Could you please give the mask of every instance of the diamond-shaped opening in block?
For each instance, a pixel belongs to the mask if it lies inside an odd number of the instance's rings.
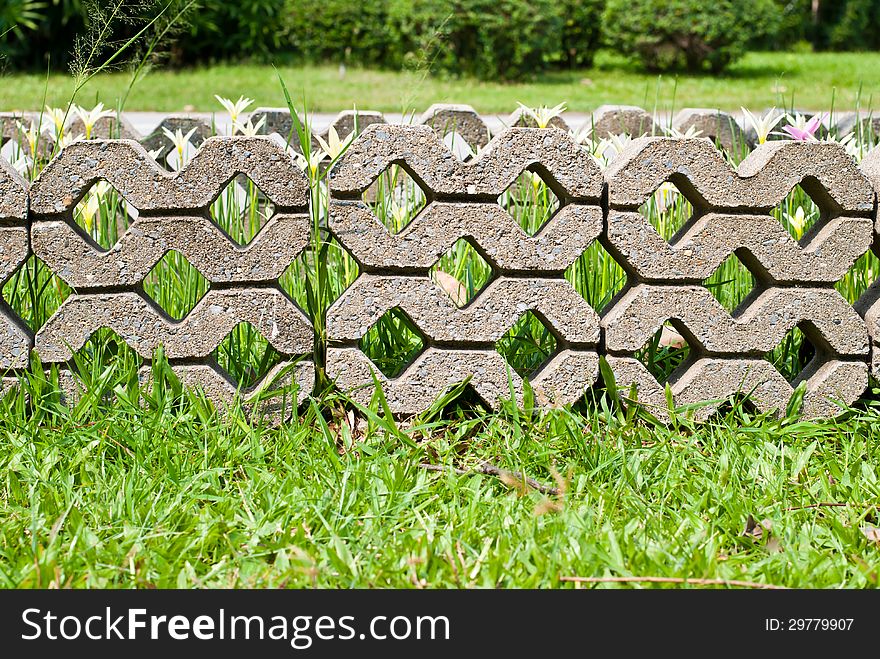
[[[542,229],[561,206],[561,201],[548,184],[544,177],[538,170],[526,169],[514,181],[499,197],[498,202],[517,222],[528,235],[534,236]]]
[[[495,348],[505,359],[511,367],[520,377],[527,378],[532,376],[557,352],[558,342],[553,333],[537,315],[531,311],[527,311],[517,321],[496,343]]]
[[[662,383],[669,379],[674,372],[685,364],[691,353],[687,330],[682,326],[677,326],[672,320],[664,324],[633,356],[641,362],[658,382]]]
[[[780,204],[773,209],[772,214],[787,230],[795,240],[802,241],[810,235],[813,228],[821,225],[826,217],[830,216],[831,208],[835,205],[821,185],[813,179],[805,179],[801,184],[794,187],[785,197]],[[828,209],[825,213],[817,200]],[[812,195],[805,189],[809,188]]]
[[[467,239],[462,238],[456,241],[430,269],[431,278],[449,297],[459,307],[464,307],[474,299],[489,283],[493,277],[493,271],[491,265]]]
[[[239,322],[211,354],[213,358],[221,369],[241,388],[247,390],[260,383],[270,370],[283,360],[284,356],[276,350],[262,334],[248,322]]]
[[[125,201],[121,194],[106,181],[102,179],[93,184],[73,210],[73,219],[77,226],[99,246],[107,251],[120,240],[139,214],[136,209]]]
[[[191,139],[183,144],[180,152],[175,146],[169,150],[167,154],[160,164],[170,171],[177,172],[181,170],[192,158],[198,150],[198,146],[193,143],[192,139],[198,139],[198,135],[194,135]]]
[[[639,212],[654,228],[661,237],[668,242],[674,242],[674,238],[679,231],[688,224],[695,215],[693,198],[696,194],[693,190],[689,190],[686,181],[680,182],[666,181],[638,208]]]
[[[358,343],[360,349],[386,377],[392,378],[397,376],[413,363],[425,348],[425,341],[420,331],[400,307],[395,307],[385,312],[368,330]]]
[[[810,337],[810,328],[804,323],[791,329],[774,349],[764,354],[764,358],[772,364],[790,383],[795,381],[800,373],[817,355],[816,343]]]
[[[835,287],[850,304],[854,304],[880,276],[880,260],[871,250],[861,256],[837,283]]]
[[[210,217],[218,227],[236,243],[243,246],[249,244],[275,213],[275,205],[248,177],[241,175],[234,178],[219,194],[210,206]]]
[[[743,302],[756,287],[756,279],[750,270],[745,266],[736,253],[729,256],[710,276],[703,281],[703,286],[708,289],[728,312],[733,313]]]
[[[144,292],[173,319],[180,320],[190,313],[210,288],[209,282],[179,251],[171,250],[162,257],[146,276],[142,284]]]
[[[394,164],[389,166],[363,194],[362,198],[390,234],[395,235],[405,229],[427,204],[426,192],[403,166]]]
[[[359,274],[359,269],[356,261],[342,245],[328,234],[324,234],[317,250],[311,242],[296,260],[286,268],[279,280],[280,288],[313,320],[322,318],[325,311],[355,280]]]
[[[36,333],[74,291],[41,260],[32,254],[13,274],[2,287],[2,297],[15,313]]]
[[[617,261],[608,253],[599,241],[595,241],[564,271],[564,276],[580,295],[585,298],[593,309],[600,313],[625,288],[627,281],[627,274]]]
[[[81,379],[87,384],[92,380],[96,381],[101,378],[103,370],[109,367],[114,367],[118,373],[127,373],[137,378],[137,370],[144,362],[143,358],[116,333],[112,329],[104,327],[95,331],[81,348],[74,353],[73,362]]]

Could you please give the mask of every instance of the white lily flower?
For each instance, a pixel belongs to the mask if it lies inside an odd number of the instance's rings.
[[[266,117],[264,116],[254,125],[250,117],[246,123],[236,122],[233,126],[233,135],[237,132],[247,137],[253,137],[259,135],[261,130],[266,122]]]
[[[91,111],[77,105],[73,105],[72,109],[83,123],[85,131],[85,139],[91,139],[91,134],[94,127],[101,119],[115,116],[114,110],[105,110],[102,102],[99,102]]]
[[[757,117],[746,108],[740,107],[747,121],[755,131],[758,139],[758,144],[764,144],[767,140],[770,133],[782,119],[785,115],[777,111],[775,107],[772,108],[765,113],[761,117]]]
[[[662,214],[674,206],[682,195],[679,189],[672,182],[664,182],[656,191],[654,195],[658,214]]]
[[[76,135],[72,135],[67,133],[63,133],[57,143],[59,148],[63,148],[75,142],[82,141],[85,139],[84,135],[81,133]]]
[[[806,215],[803,207],[799,205],[793,214],[784,213],[785,218],[795,232],[795,237],[799,240],[803,235],[806,225]]]
[[[31,167],[33,162],[31,158],[26,155],[22,155],[10,163],[17,173],[26,179],[28,176],[28,172]]]
[[[328,133],[328,138],[326,141],[319,135],[315,136],[324,153],[331,161],[335,161],[345,150],[354,138],[354,132],[350,133],[341,141],[335,127],[330,126]]]
[[[566,106],[565,101],[552,108],[545,106],[541,106],[536,108],[532,108],[518,102],[518,105],[526,115],[532,118],[536,123],[538,128],[547,128],[552,120],[566,111]]]
[[[100,206],[104,196],[111,191],[111,187],[105,180],[99,180],[88,192],[85,200],[78,205],[77,209],[87,231],[91,232],[94,225],[94,220],[98,215],[100,210]]]
[[[246,109],[249,105],[250,106],[254,101],[241,95],[238,101],[233,102],[232,100],[215,95],[215,97],[220,104],[225,108],[232,121],[234,131],[235,126],[239,121],[239,117]]]
[[[691,125],[687,130],[683,132],[671,126],[667,127],[665,126],[661,126],[661,130],[668,136],[674,138],[687,139],[700,137],[702,134],[702,130],[698,130],[695,125]],[[655,121],[658,125],[660,123]]]
[[[44,110],[46,114],[52,122],[52,127],[54,131],[53,136],[55,140],[60,142],[64,133],[64,129],[69,118],[69,114],[68,111],[58,108],[53,108],[47,105]]]
[[[184,156],[186,148],[189,143],[191,138],[198,128],[193,128],[184,135],[179,128],[172,132],[168,128],[163,126],[162,130],[166,138],[171,141],[175,148],[178,160],[177,168],[181,168],[186,164]]]
[[[35,123],[31,122],[29,127],[25,128],[24,124],[16,119],[16,124],[26,141],[29,149],[29,152],[32,156],[36,154],[37,144],[39,136],[38,130]]]
[[[323,161],[327,154],[322,151],[315,151],[310,153],[308,160],[301,154],[296,153],[297,163],[301,170],[307,172],[312,179],[317,176],[318,170],[321,162]]]

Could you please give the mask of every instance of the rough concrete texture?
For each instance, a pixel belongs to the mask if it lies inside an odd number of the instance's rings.
[[[870,366],[872,375],[880,380],[880,280],[876,280],[872,285],[861,297],[855,305],[855,310],[864,318],[871,341],[870,356]]]
[[[449,133],[457,133],[475,150],[485,147],[491,137],[489,129],[485,122],[471,106],[467,105],[441,104],[434,104],[427,109],[418,120],[418,124],[430,126],[442,137]]]
[[[330,203],[329,227],[366,271],[379,270],[386,272],[415,273],[430,268],[460,238],[468,238],[479,246],[487,261],[508,272],[560,274],[579,257],[602,232],[602,208],[595,206],[570,204],[562,207],[534,237],[523,230],[516,220],[497,204],[431,202],[402,232],[392,235],[364,202],[335,200]]]
[[[767,360],[757,359],[703,357],[687,363],[668,379],[675,407],[692,406],[691,412],[698,421],[706,421],[724,403],[745,396],[760,411],[773,413],[777,416],[784,412],[794,390],[803,381],[807,382],[801,413],[806,418],[818,418],[834,416],[841,411],[841,406],[853,403],[867,386],[867,366],[863,362],[833,360],[810,365],[790,384]],[[644,365],[633,357],[607,356],[607,361],[615,376],[616,385],[625,404],[637,404],[662,421],[668,421],[671,417],[663,385],[657,382]]]
[[[23,132],[21,126],[27,131],[33,123],[39,123],[39,116],[33,113],[11,112],[0,112],[0,147],[11,141],[16,144],[20,154],[32,156],[30,145],[26,136]],[[42,158],[50,158],[54,146],[54,139],[47,130],[43,130],[37,142],[37,155]]]
[[[505,123],[507,127],[537,128],[538,125],[534,118],[529,114],[522,107],[518,107],[510,116]],[[546,127],[556,128],[566,132],[570,130],[568,123],[560,116],[556,116],[550,119]]]
[[[212,283],[269,282],[278,279],[308,244],[311,222],[307,214],[275,214],[248,245],[240,246],[234,242],[213,222],[202,216],[138,216],[114,246],[106,251],[95,245],[69,220],[38,221],[32,226],[31,239],[33,252],[71,287],[78,289],[125,286],[135,286],[143,280],[166,253],[172,250],[179,252]]]
[[[398,377],[389,380],[358,348],[330,348],[327,353],[327,375],[341,390],[350,392],[353,399],[367,405],[373,395],[372,378],[374,374],[380,383],[391,410],[396,413],[413,414],[424,411],[441,394],[455,384],[467,379],[474,390],[491,408],[496,409],[503,400],[509,400],[512,392],[516,401],[522,403],[522,380],[510,367],[498,352],[491,350],[465,350],[428,348]],[[564,351],[549,362],[532,381],[537,403],[546,406],[562,405],[576,401],[595,382],[598,372],[598,357],[595,352],[580,352]]]
[[[666,181],[672,181],[694,205],[697,212],[709,209],[768,211],[777,206],[794,187],[801,185],[826,215],[835,216],[843,213],[868,216],[874,209],[874,192],[868,180],[841,145],[828,142],[816,143],[793,141],[766,143],[757,148],[734,170],[709,140],[701,138],[641,138],[632,142],[611,163],[605,173],[610,207],[615,209],[638,208]]]
[[[140,140],[142,136],[124,115],[118,115],[103,117],[97,121],[91,130],[89,139],[121,139]],[[71,120],[64,133],[75,137],[86,135],[86,127],[81,118],[71,112]]]
[[[602,173],[586,149],[576,143],[567,133],[554,128],[544,129],[512,128],[495,137],[478,157],[467,163],[461,162],[430,127],[422,126],[373,125],[367,128],[329,172],[330,191],[338,198],[351,198],[362,194],[391,164],[401,164],[428,194],[429,198],[494,201],[528,168],[538,172],[556,195],[564,201],[598,202],[602,192]]]
[[[173,365],[172,371],[184,387],[199,391],[221,412],[227,412],[237,401],[249,420],[255,422],[260,420],[271,425],[277,425],[289,419],[296,409],[312,391],[315,376],[314,365],[310,360],[301,359],[295,362],[285,361],[274,366],[254,387],[243,389],[235,382],[215,363]],[[151,377],[150,368],[141,368],[139,377],[149,391]],[[292,391],[292,385],[296,385],[295,398]]]
[[[813,343],[835,355],[866,357],[868,353],[868,336],[864,321],[834,288],[810,288],[790,287],[766,289],[749,299],[732,317],[706,288],[699,286],[660,286],[641,284],[627,290],[603,316],[601,324],[605,334],[605,348],[612,353],[633,353],[641,349],[667,320],[681,327],[692,346],[714,355],[763,354],[775,348],[793,327],[806,328]]]
[[[63,149],[59,155],[49,163],[32,186],[30,198],[31,212],[36,215],[51,216],[71,212],[92,185],[101,179],[105,180],[139,211],[184,210],[206,209],[236,175],[246,175],[279,208],[304,208],[308,202],[308,182],[291,155],[269,137],[215,137],[206,140],[181,171],[172,173],[161,168],[139,143],[129,140],[109,140],[76,142]]]
[[[707,278],[735,251],[745,264],[763,283],[833,283],[842,278],[857,259],[869,249],[873,240],[873,223],[870,217],[838,217],[816,225],[800,242],[794,239],[780,221],[770,215],[707,213],[687,225],[671,244],[662,238],[646,218],[640,212],[611,209],[607,219],[607,239],[616,258],[636,279],[658,283],[669,282],[700,282]]]
[[[557,335],[568,342],[593,346],[599,341],[599,320],[597,314],[565,279],[519,279],[499,278],[492,282],[464,308],[458,308],[446,292],[427,277],[386,276],[363,274],[336,301],[327,314],[327,329],[332,341],[357,341],[389,310],[398,307],[412,320],[430,342],[483,345],[496,343],[526,311],[532,311]]]
[[[837,144],[783,142],[761,145],[735,170],[707,139],[644,138],[634,142],[602,173],[586,149],[560,129],[511,128],[495,136],[471,162],[461,162],[442,141],[436,122],[451,120],[482,136],[478,116],[466,107],[432,107],[433,127],[375,124],[367,127],[330,172],[329,231],[358,260],[361,275],[328,311],[327,373],[363,403],[370,399],[374,370],[394,411],[410,414],[427,408],[439,393],[466,379],[492,407],[511,395],[521,401],[523,384],[494,345],[529,310],[553,332],[558,351],[529,378],[538,406],[572,403],[597,381],[599,354],[606,355],[624,399],[636,383],[639,403],[667,419],[665,389],[634,356],[668,320],[691,344],[691,357],[668,381],[676,405],[693,405],[696,418],[707,419],[723,400],[746,395],[760,410],[783,410],[799,381],[806,382],[805,415],[830,416],[864,392],[869,369],[880,378],[880,282],[852,308],[833,287],[863,252],[880,249],[875,199],[880,185],[880,150],[867,155],[859,168]],[[46,363],[59,363],[72,378],[71,357],[98,328],[109,327],[148,361],[161,344],[181,382],[201,389],[220,408],[235,400],[236,385],[212,360],[211,353],[239,322],[250,322],[284,357],[284,362],[240,398],[249,410],[282,421],[312,388],[315,367],[306,356],[313,352],[314,331],[306,315],[277,286],[277,279],[306,248],[310,234],[308,182],[286,149],[274,137],[207,138],[181,173],[165,172],[136,141],[97,140],[69,145],[43,171],[32,189],[0,158],[0,283],[7,281],[32,251],[76,290],[34,336],[5,306],[0,321],[0,370],[26,368],[31,346]],[[399,307],[425,336],[426,350],[396,378],[386,379],[357,347],[358,341],[387,310]],[[210,281],[210,291],[183,320],[174,321],[143,293],[142,282],[170,249],[179,252]],[[210,220],[209,205],[235,177],[248,176],[278,209],[249,245],[237,245]],[[403,166],[425,191],[428,204],[404,230],[392,236],[360,197],[391,164]],[[74,208],[93,184],[104,178],[140,213],[110,250],[99,249],[74,223]],[[597,238],[629,273],[628,287],[599,317],[562,274]],[[432,267],[460,239],[468,240],[492,266],[493,280],[461,309],[432,278]],[[499,204],[499,197],[525,169],[539,173],[563,205],[537,234],[530,237]],[[667,244],[636,211],[665,181],[671,181],[695,204],[695,217]],[[701,283],[733,252],[756,275],[757,287],[731,315]],[[801,185],[822,209],[822,220],[798,242],[769,213],[795,185]],[[798,326],[816,348],[816,357],[791,384],[762,357]],[[281,399],[272,381],[299,383],[298,400]]]
[[[640,137],[644,135],[653,135],[660,132],[659,127],[655,125],[654,118],[642,108],[636,106],[618,105],[602,105],[594,111],[590,120],[589,133],[599,139],[607,138],[614,135],[624,134],[634,137]]]
[[[164,346],[168,359],[206,358],[240,322],[248,322],[267,339],[274,348],[283,354],[296,355],[311,353],[313,345],[311,322],[278,288],[256,288],[211,289],[183,320],[173,321],[144,295],[137,292],[78,294],[71,295],[38,331],[35,338],[35,349],[44,362],[67,362],[99,328],[110,328],[143,357],[149,360],[158,346]]]
[[[29,256],[29,245],[27,224],[28,206],[28,193],[27,184],[4,159],[0,157],[0,287],[8,281]],[[27,367],[32,343],[32,333],[23,321],[0,298],[0,373],[12,369]]]
[[[212,136],[212,126],[204,120],[196,116],[185,114],[176,114],[165,117],[149,135],[139,141],[149,153],[158,150],[157,161],[165,158],[174,150],[175,146],[162,129],[166,129],[174,133],[180,129],[182,135],[186,136],[191,130],[195,130],[189,140],[190,144],[196,147],[200,146],[203,142]]]
[[[708,109],[686,108],[677,113],[672,121],[672,128],[683,134],[692,129],[698,131],[697,135],[708,139],[726,150],[736,153],[749,148],[750,144],[746,135],[732,115],[715,109]]]
[[[260,132],[266,134],[275,134],[281,137],[285,142],[290,141],[291,147],[298,153],[303,153],[289,108],[257,108],[250,116],[251,123],[255,126],[265,117],[266,121]],[[386,120],[381,113],[372,111],[348,110],[339,113],[327,128],[319,136],[328,142],[330,126],[335,129],[339,138],[343,139],[354,132],[358,134],[368,126],[374,124],[385,124]],[[321,148],[320,144],[315,135],[311,137],[311,150],[317,150]]]

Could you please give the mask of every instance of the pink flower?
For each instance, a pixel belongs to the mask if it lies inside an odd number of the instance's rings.
[[[821,125],[824,116],[823,114],[817,115],[806,121],[802,115],[796,114],[794,118],[787,114],[788,124],[781,128],[791,139],[799,141],[816,141],[815,133]]]

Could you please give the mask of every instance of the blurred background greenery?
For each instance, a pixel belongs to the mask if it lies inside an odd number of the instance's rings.
[[[880,0],[657,0],[333,0],[11,0],[0,0],[0,50],[7,72],[64,70],[91,47],[111,48],[132,36],[168,4],[164,21],[156,21],[149,29],[166,32],[151,57],[175,68],[223,62],[353,65],[392,70],[420,69],[442,76],[470,76],[484,79],[523,80],[546,71],[591,67],[597,50],[606,47],[626,56],[646,71],[719,72],[750,50],[817,51],[859,51],[880,49]],[[170,21],[184,10],[172,27]]]

